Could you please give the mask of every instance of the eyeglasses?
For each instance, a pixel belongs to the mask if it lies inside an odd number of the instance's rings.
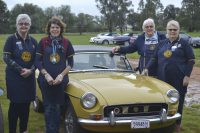
[[[170,31],[177,31],[179,29],[167,29]]]
[[[29,23],[18,23],[19,26],[24,26],[22,25],[29,26]]]
[[[145,26],[146,30],[148,28],[153,28],[152,24],[151,26]]]
[[[54,29],[59,29],[61,27],[57,26],[52,26],[49,28]]]

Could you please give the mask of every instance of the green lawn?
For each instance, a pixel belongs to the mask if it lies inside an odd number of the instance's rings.
[[[200,129],[199,122],[200,124],[200,105],[197,105],[191,108],[185,108],[184,110],[183,121],[183,125],[184,131],[181,133],[199,133]],[[32,133],[42,133],[43,130],[44,132],[44,119],[43,114],[35,113],[31,107],[30,117],[29,122],[29,132]],[[9,36],[7,35],[0,35],[0,74],[0,87],[2,87],[5,91],[5,71],[4,73],[5,68],[5,64],[3,63],[2,56],[3,47],[6,39]],[[70,39],[73,45],[80,44],[84,44],[82,45],[89,44],[89,39],[90,37],[96,35],[94,34],[85,34],[81,35],[77,34],[65,34],[66,37]],[[3,110],[4,120],[5,133],[8,133],[8,120],[7,116],[8,104],[9,103],[6,97],[6,91],[3,96],[0,99],[0,101],[2,105]],[[194,50],[196,57],[196,65],[199,66],[200,66],[200,49],[194,49]],[[46,36],[43,34],[33,34],[34,37],[39,41],[41,37]],[[137,52],[133,54],[129,54],[128,57],[131,58],[138,58]],[[199,33],[198,36],[200,36]]]

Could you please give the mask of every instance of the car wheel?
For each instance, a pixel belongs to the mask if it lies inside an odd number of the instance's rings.
[[[165,127],[157,129],[152,130],[151,133],[173,133],[175,128],[175,124],[172,124],[172,125]]]
[[[197,48],[197,44],[194,43],[193,46],[195,48]]]
[[[33,108],[35,112],[42,113],[44,112],[43,105],[41,101],[37,96],[33,102]]]
[[[0,106],[0,133],[4,133],[3,118],[3,115],[1,105]]]
[[[72,106],[70,104],[68,108],[67,106],[66,114],[65,115],[65,119],[64,123],[65,127],[65,133],[86,133],[86,131],[82,128],[81,127],[79,123],[77,122],[78,120],[74,110]]]
[[[109,41],[107,40],[105,40],[101,43],[104,44],[109,44]]]

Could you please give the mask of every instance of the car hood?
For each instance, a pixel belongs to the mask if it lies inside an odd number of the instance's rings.
[[[132,103],[148,103],[165,102],[164,93],[166,96],[166,92],[169,88],[171,89],[168,85],[163,82],[156,79],[144,76],[136,75],[132,73],[114,73],[110,72],[112,73],[92,73],[72,74],[71,77],[72,77],[77,81],[78,81],[85,86],[87,86],[87,90],[84,91],[89,91],[95,94],[101,95],[101,99],[102,97],[109,105],[112,104],[126,104],[131,102]]]

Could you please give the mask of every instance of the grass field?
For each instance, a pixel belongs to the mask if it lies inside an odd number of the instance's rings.
[[[200,124],[200,105],[194,105],[193,107],[184,109],[183,121],[183,125],[184,131],[180,132],[183,133],[199,133],[200,129],[199,122]],[[44,129],[44,119],[43,114],[35,113],[31,107],[30,117],[29,121],[29,125],[28,130],[29,128],[29,133],[43,133]],[[6,86],[5,85],[5,65],[2,59],[2,54],[3,48],[5,41],[8,36],[9,35],[0,35],[0,81],[0,87],[1,87],[5,90]],[[77,34],[65,34],[66,37],[70,39],[73,45],[81,44],[84,45],[89,43],[89,41],[90,37],[95,35],[97,34],[85,34],[81,35]],[[7,115],[8,105],[9,103],[6,97],[6,92],[4,91],[5,92],[3,96],[1,98],[0,96],[0,101],[2,105],[3,110],[4,120],[5,133],[8,133],[8,120]],[[194,49],[195,54],[196,58],[196,63],[195,65],[200,67],[200,48],[198,49]],[[43,34],[35,34],[31,35],[33,36],[39,41],[41,37],[46,36]],[[133,54],[129,54],[128,57],[131,58],[138,58],[137,52]],[[195,36],[200,36],[200,33],[194,33]]]

